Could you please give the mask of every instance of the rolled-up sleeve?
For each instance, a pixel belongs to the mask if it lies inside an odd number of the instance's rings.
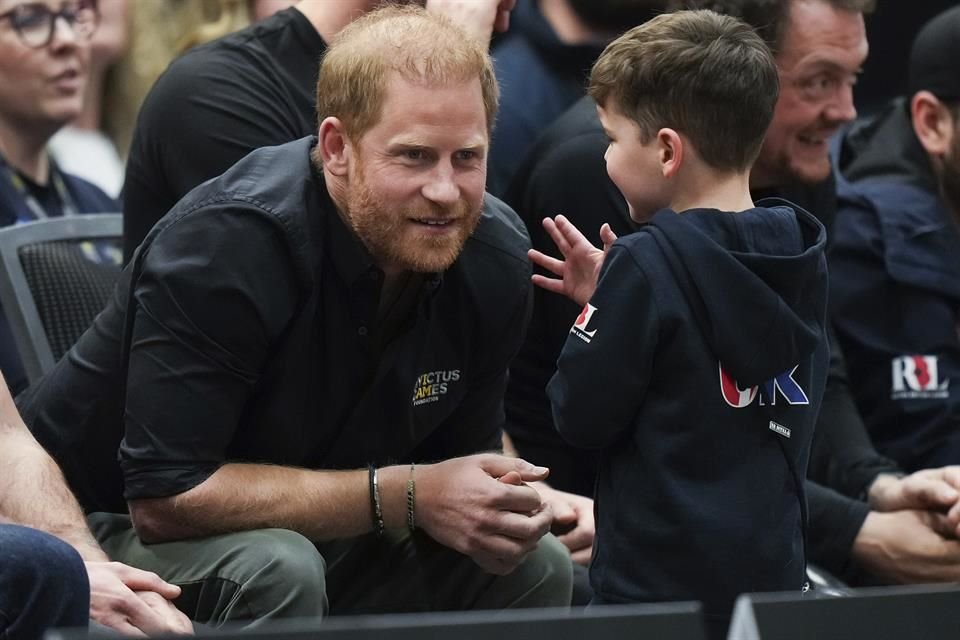
[[[273,346],[289,321],[297,304],[299,283],[284,236],[265,213],[240,206],[220,206],[195,211],[168,225],[144,251],[142,267],[134,285],[128,321],[132,320],[126,388],[125,433],[119,452],[127,499],[174,496],[201,483],[227,461],[227,451]]]

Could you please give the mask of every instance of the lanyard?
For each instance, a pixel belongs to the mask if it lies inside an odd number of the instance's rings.
[[[1,156],[0,165],[3,169],[5,176],[35,219],[40,220],[45,219],[49,216],[37,199],[29,190],[23,179]],[[50,179],[61,205],[63,216],[75,215],[79,213],[78,208],[63,179],[61,173],[51,158],[50,163]]]

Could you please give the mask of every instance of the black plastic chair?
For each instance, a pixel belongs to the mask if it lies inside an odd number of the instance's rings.
[[[34,383],[65,354],[105,306],[121,271],[122,249],[122,214],[110,213],[46,219],[0,229],[0,300],[30,384]]]

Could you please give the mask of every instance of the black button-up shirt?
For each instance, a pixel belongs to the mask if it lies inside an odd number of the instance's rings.
[[[377,319],[383,275],[359,241],[339,217],[321,178],[310,169],[309,152],[315,142],[309,137],[283,146],[259,149],[216,180],[195,189],[155,227],[125,273],[112,304],[63,361],[20,404],[38,438],[57,457],[87,509],[122,510],[125,499],[171,496],[198,485],[229,460],[322,468],[356,468],[370,462],[430,461],[499,447],[507,366],[519,347],[529,313],[530,291],[527,235],[517,217],[503,204],[488,196],[480,223],[456,262],[445,273],[412,277],[400,292],[401,313]]]

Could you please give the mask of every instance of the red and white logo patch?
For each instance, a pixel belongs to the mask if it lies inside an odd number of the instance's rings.
[[[588,328],[595,313],[598,309],[588,302],[583,308],[570,331],[572,333],[585,342],[590,343],[597,330],[593,329],[591,332]]]
[[[892,379],[891,398],[896,400],[911,399],[941,399],[949,397],[949,380],[939,380],[938,357],[927,355],[898,356],[892,360],[891,371]]]

